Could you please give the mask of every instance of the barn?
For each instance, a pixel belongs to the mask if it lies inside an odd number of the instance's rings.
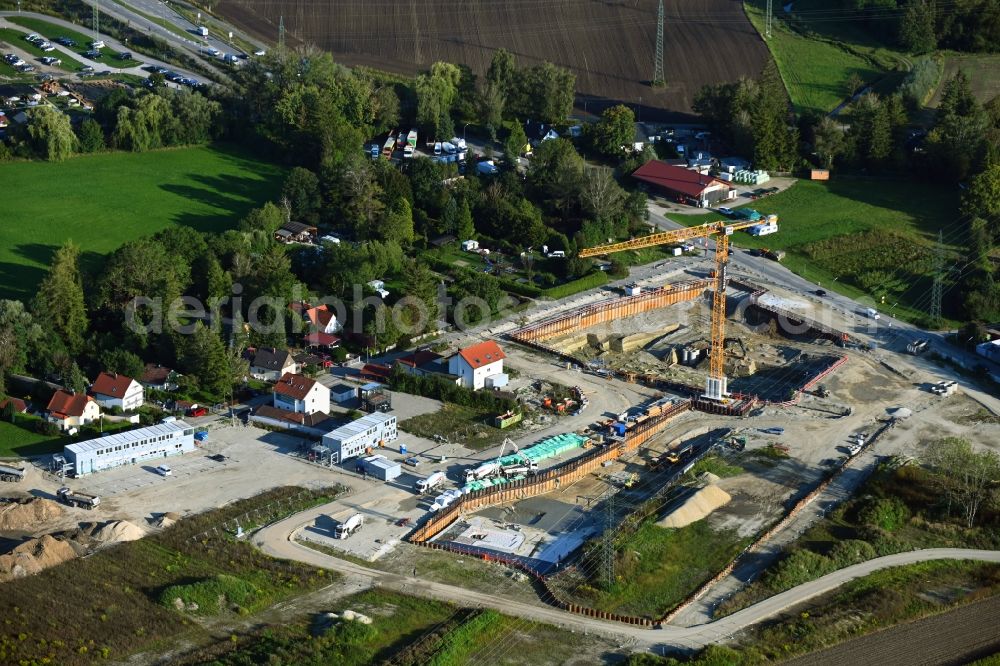
[[[728,183],[683,167],[672,165],[659,160],[652,160],[633,172],[632,177],[659,189],[672,199],[706,208],[715,202],[736,198],[736,189]]]

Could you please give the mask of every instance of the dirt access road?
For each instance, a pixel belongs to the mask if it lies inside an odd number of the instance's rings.
[[[411,594],[433,598],[469,607],[490,607],[513,616],[575,630],[591,631],[645,647],[665,646],[695,649],[726,640],[736,632],[809,599],[830,591],[844,583],[884,568],[937,559],[969,559],[1000,563],[1000,551],[961,549],[926,549],[882,557],[842,569],[772,597],[717,621],[688,627],[666,626],[659,629],[646,629],[579,616],[552,607],[525,603],[458,587],[372,569],[313,550],[295,541],[297,533],[329,511],[329,506],[325,505],[307,510],[263,529],[253,537],[254,543],[264,552],[275,557],[290,559],[334,570],[364,583]]]
[[[1000,597],[994,597],[927,618],[897,626],[789,661],[785,666],[841,666],[845,664],[856,666],[940,666],[961,664],[996,653],[1000,648],[1000,626],[996,620],[1000,615]]]

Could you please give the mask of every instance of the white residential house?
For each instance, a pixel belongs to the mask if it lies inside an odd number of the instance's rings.
[[[498,387],[506,385],[508,377],[503,372],[503,362],[505,355],[496,342],[487,341],[462,349],[448,360],[448,372],[461,378],[461,385],[476,390],[486,387]]]
[[[318,412],[329,413],[330,409],[330,390],[318,382],[302,375],[288,373],[283,375],[273,387],[273,407],[299,413],[310,414]]]
[[[298,370],[298,366],[289,350],[278,350],[272,347],[258,349],[250,362],[250,375],[256,379],[272,382],[277,381],[283,375],[287,373],[295,374]]]
[[[83,393],[77,393],[60,390],[55,392],[47,406],[47,420],[57,424],[60,430],[68,430],[92,423],[98,420],[101,414],[99,405],[93,398]]]
[[[117,407],[124,411],[133,411],[144,405],[144,389],[141,383],[130,377],[116,373],[101,372],[89,390],[96,401],[102,408],[109,409]]]

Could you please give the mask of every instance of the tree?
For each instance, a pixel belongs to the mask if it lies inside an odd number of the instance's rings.
[[[491,58],[491,62],[486,74],[486,80],[490,83],[497,85],[502,90],[508,90],[514,85],[517,74],[517,68],[515,56],[505,49],[497,49]]]
[[[401,198],[387,211],[377,231],[377,236],[383,241],[396,243],[402,246],[409,246],[414,238],[414,224],[411,206],[405,198]]]
[[[436,328],[439,311],[437,295],[437,280],[427,265],[417,260],[407,260],[404,275],[405,279],[404,290],[409,302],[404,307],[401,314],[402,323],[407,326],[409,335],[417,335]],[[423,325],[418,327],[421,321]]]
[[[21,301],[0,300],[0,393],[4,390],[6,376],[12,372],[23,372],[27,370],[32,349],[38,346],[43,337],[43,331]]]
[[[387,131],[397,126],[400,121],[400,99],[391,85],[383,85],[374,91],[373,96],[374,118],[373,131],[377,134]]]
[[[178,359],[185,372],[199,377],[199,387],[216,398],[228,395],[232,388],[233,382],[230,360],[223,342],[215,331],[197,321],[191,334],[186,337],[182,345],[182,353]]]
[[[34,306],[35,313],[49,323],[65,344],[71,354],[78,354],[83,347],[87,335],[88,323],[84,298],[83,283],[79,268],[80,248],[71,242],[66,242],[55,254],[49,271],[39,287]]]
[[[102,151],[105,147],[105,140],[103,131],[99,123],[89,117],[83,121],[79,126],[77,135],[80,152],[85,153],[92,153]]]
[[[507,95],[503,87],[499,84],[488,80],[479,95],[479,114],[480,122],[486,129],[492,142],[497,142],[497,131],[501,127],[507,99]]]
[[[845,147],[845,136],[843,128],[833,119],[828,116],[824,116],[813,129],[813,148],[821,166],[827,169],[832,168],[835,159],[844,153]]]
[[[987,117],[973,95],[969,81],[964,72],[960,71],[944,84],[935,120],[935,126],[928,135],[926,146],[930,162],[942,176],[960,182],[980,168],[986,154],[985,147],[988,124]]]
[[[609,156],[621,155],[625,148],[633,144],[635,133],[635,115],[631,109],[623,105],[618,105],[607,109],[603,112],[599,121],[591,126],[591,141],[594,149],[603,154]]]
[[[928,461],[940,476],[942,489],[950,505],[955,504],[961,508],[967,526],[971,528],[982,505],[991,498],[994,484],[1000,480],[1000,456],[991,450],[975,451],[967,440],[951,437],[936,441],[930,446],[928,452]]]
[[[506,160],[512,165],[516,165],[521,155],[525,152],[525,148],[528,144],[528,140],[523,128],[519,122],[515,121],[509,134],[504,143],[505,155]]]
[[[796,131],[788,126],[788,106],[787,95],[776,66],[773,61],[769,61],[760,77],[759,92],[750,109],[750,124],[754,144],[753,161],[757,168],[773,171],[789,170],[794,164],[798,139]]]
[[[429,72],[418,76],[415,82],[415,90],[417,98],[417,122],[431,137],[440,137],[443,130],[441,124],[444,117],[450,118],[450,113],[456,97],[461,79],[461,70],[454,64],[436,61],[431,67]]]
[[[137,355],[129,351],[118,348],[103,351],[100,357],[100,362],[104,371],[114,373],[118,373],[136,379],[140,378],[144,370],[144,363]]]
[[[935,10],[932,2],[925,0],[910,0],[906,6],[900,21],[899,30],[899,41],[902,47],[915,54],[923,54],[934,50],[937,45],[937,39],[935,33]]]
[[[189,280],[189,267],[181,262],[161,244],[148,238],[141,238],[124,244],[109,257],[99,278],[93,295],[96,302],[112,311],[122,312],[136,296],[161,300],[165,309],[181,295]]]
[[[319,185],[319,180],[315,173],[305,168],[295,167],[291,171],[286,179],[282,189],[282,198],[288,200],[295,215],[301,220],[312,223],[316,221],[322,202]]]
[[[623,203],[626,197],[625,191],[615,182],[610,169],[597,167],[586,170],[582,192],[582,198],[585,210],[595,219],[607,219],[621,214]]]
[[[111,143],[116,149],[135,152],[141,152],[147,150],[150,144],[150,139],[144,123],[138,122],[134,116],[132,109],[126,106],[120,106],[117,110],[117,115]]]
[[[967,190],[963,192],[961,206],[962,214],[994,219],[1000,212],[1000,164],[993,164],[982,172],[973,177]],[[994,223],[994,229],[1000,231],[997,227]]]
[[[251,210],[240,222],[240,230],[246,232],[251,232],[258,231],[262,232],[270,237],[287,221],[285,212],[278,206],[271,202],[266,202],[263,207]]]
[[[583,186],[583,174],[584,162],[570,141],[562,138],[546,140],[535,150],[528,173],[528,181],[542,196],[551,207],[565,216],[578,204],[581,190]]]
[[[877,166],[883,163],[892,151],[892,130],[886,107],[875,93],[869,92],[859,98],[852,108],[851,119],[851,136],[855,146],[855,153],[858,158],[863,160],[870,166]]]
[[[571,113],[575,97],[575,75],[570,71],[545,61],[520,73],[521,102],[522,108],[517,109],[519,113],[543,123],[555,124],[564,122]]]
[[[456,227],[456,235],[462,240],[474,239],[476,235],[476,231],[473,220],[470,208],[467,201],[464,198],[458,208]]]
[[[37,154],[50,161],[61,161],[72,155],[77,145],[76,136],[73,132],[70,121],[67,115],[51,107],[45,106],[39,106],[29,112],[28,134],[33,148]]]

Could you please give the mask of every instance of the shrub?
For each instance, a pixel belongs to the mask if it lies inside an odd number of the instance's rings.
[[[915,60],[912,68],[907,74],[900,87],[900,92],[905,102],[912,108],[920,108],[927,102],[930,95],[936,87],[942,72],[940,62],[931,56],[925,56]]]
[[[875,500],[859,512],[859,520],[864,526],[876,527],[888,532],[892,532],[903,526],[908,520],[910,516],[909,510],[903,502],[896,497]]]
[[[160,603],[164,606],[170,608],[174,607],[175,599],[179,599],[186,604],[196,603],[198,608],[195,612],[201,615],[213,615],[223,610],[222,605],[225,601],[241,607],[253,605],[261,596],[261,592],[257,587],[245,580],[231,575],[221,574],[214,577],[189,584],[168,586],[160,595]]]

